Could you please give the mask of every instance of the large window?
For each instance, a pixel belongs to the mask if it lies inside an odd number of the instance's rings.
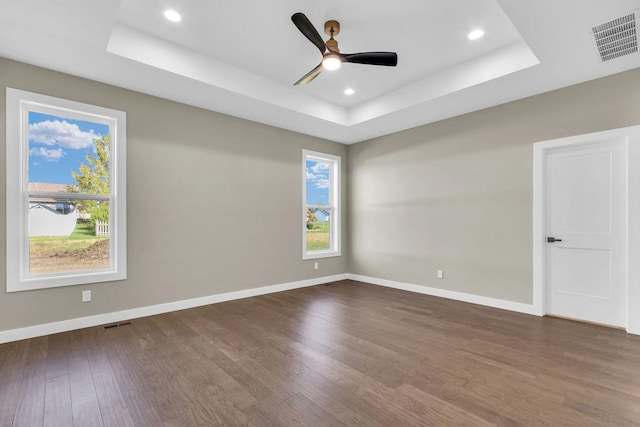
[[[6,158],[7,188],[7,292],[126,279],[126,196],[125,173],[126,116],[123,112],[13,89],[7,88]]]
[[[310,259],[327,257],[340,256],[340,213],[339,209],[340,167],[340,157],[332,155],[303,150],[303,207],[302,211],[303,259]]]

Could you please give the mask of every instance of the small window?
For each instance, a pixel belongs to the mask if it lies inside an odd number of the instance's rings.
[[[7,87],[7,181],[7,292],[126,279],[126,199],[125,172],[126,116],[123,112],[13,89]]]
[[[67,215],[71,213],[72,213],[73,208],[73,204],[71,202],[68,202],[64,203],[56,203],[56,211],[61,214]]]
[[[340,157],[332,155],[303,150],[303,207],[302,211],[303,259],[309,259],[340,256],[340,213],[339,209],[340,167]]]

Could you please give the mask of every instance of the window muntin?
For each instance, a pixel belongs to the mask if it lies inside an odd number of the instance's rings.
[[[303,259],[309,259],[336,256],[340,256],[339,188],[340,157],[332,155],[303,150]]]
[[[125,172],[126,116],[123,112],[7,88],[7,292],[125,279],[126,275],[126,226],[125,207],[126,201]],[[107,223],[108,236],[96,236],[95,221],[99,218]]]

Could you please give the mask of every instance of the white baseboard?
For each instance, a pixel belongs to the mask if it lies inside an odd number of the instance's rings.
[[[348,279],[367,283],[382,286],[439,297],[460,301],[486,306],[539,316],[540,315],[533,305],[492,298],[435,288],[419,285],[410,284],[388,280],[353,274],[347,274]]]
[[[290,290],[348,279],[346,274],[328,276],[300,281],[261,287],[190,299],[120,311],[50,323],[9,330],[0,332],[0,344],[15,341],[63,332],[117,322],[196,307],[245,298]]]
[[[312,279],[231,292],[143,307],[62,321],[9,330],[0,332],[0,344],[63,332],[133,319],[191,308],[228,301],[290,290],[348,279],[381,286],[455,300],[534,315],[540,315],[532,305],[463,293],[441,289],[352,274],[341,274]]]

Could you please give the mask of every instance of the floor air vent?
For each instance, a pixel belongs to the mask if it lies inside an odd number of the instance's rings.
[[[638,52],[637,31],[638,28],[637,21],[638,10],[627,15],[594,27],[592,29],[598,51],[603,62],[616,58]]]
[[[124,323],[119,323],[115,324],[105,325],[104,328],[105,330],[119,327],[131,325],[133,323],[131,322],[122,322]]]

